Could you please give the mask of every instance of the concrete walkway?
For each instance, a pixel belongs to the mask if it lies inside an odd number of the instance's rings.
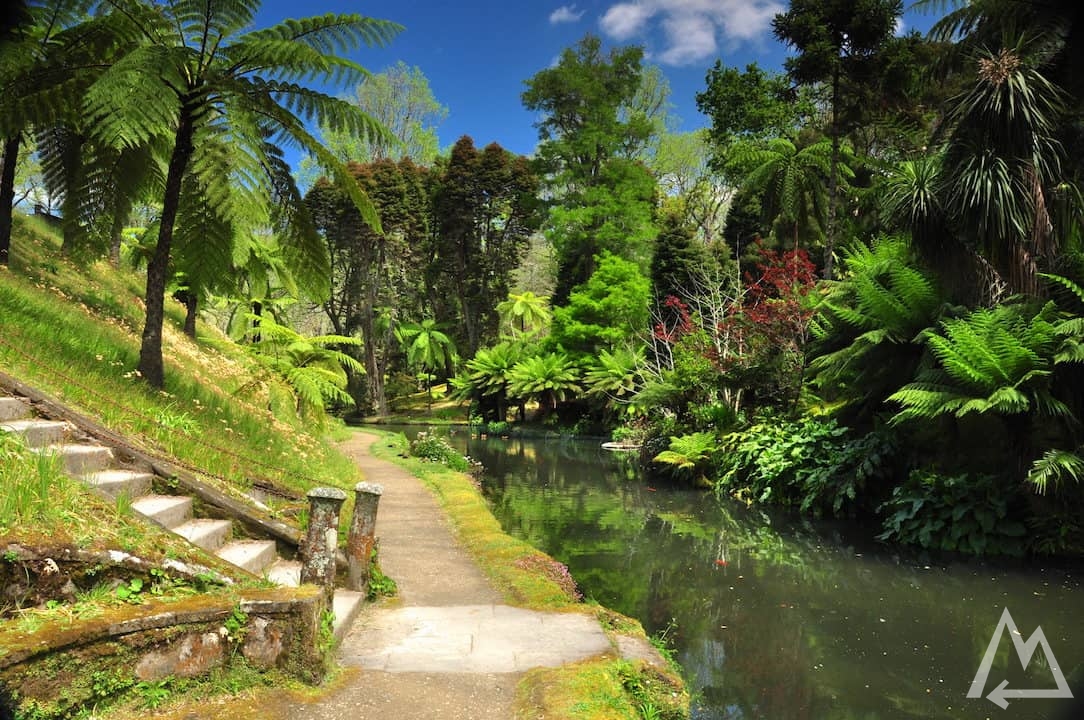
[[[611,644],[594,618],[574,613],[542,613],[506,606],[475,563],[459,546],[445,514],[430,491],[417,479],[395,465],[373,458],[368,447],[377,437],[358,432],[341,448],[359,464],[369,481],[384,486],[376,526],[382,567],[398,583],[399,596],[365,611],[341,644],[341,663],[362,668],[342,690],[314,704],[285,708],[287,718],[360,720],[382,718],[398,720],[512,720],[516,686],[523,671],[540,666],[554,667],[612,650]]]

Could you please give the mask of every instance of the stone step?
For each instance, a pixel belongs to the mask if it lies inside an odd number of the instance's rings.
[[[163,526],[172,529],[181,525],[192,518],[192,498],[187,496],[157,495],[146,495],[135,499],[132,503],[132,509],[154,520]]]
[[[215,552],[225,544],[232,531],[232,522],[226,520],[195,518],[171,529],[176,533],[182,536],[195,545],[209,552]]]
[[[335,590],[332,609],[334,614],[333,635],[336,641],[341,641],[357,618],[362,608],[365,597],[363,593],[339,588]]]
[[[32,413],[31,407],[27,403],[20,399],[14,397],[6,396],[0,398],[0,422],[3,422],[30,417]]]
[[[278,558],[275,541],[255,540],[239,540],[230,542],[215,552],[217,556],[256,575],[262,575],[263,571]]]
[[[110,497],[117,497],[123,493],[132,499],[150,494],[154,475],[150,473],[121,470],[105,470],[82,476],[84,482]]]
[[[27,446],[33,448],[40,448],[52,445],[62,444],[68,436],[69,427],[65,422],[37,419],[19,419],[0,423],[0,430],[20,435]]]
[[[102,446],[79,444],[64,444],[51,446],[44,448],[34,448],[36,452],[52,453],[61,457],[65,472],[70,475],[75,476],[85,475],[104,470],[110,467],[113,462],[113,454],[110,448]]]
[[[279,559],[267,568],[264,572],[265,577],[272,582],[282,586],[291,587],[296,587],[300,585],[301,563],[297,561],[292,561]]]

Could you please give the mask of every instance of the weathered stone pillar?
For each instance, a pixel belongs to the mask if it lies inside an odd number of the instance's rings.
[[[339,513],[346,496],[343,491],[335,488],[315,488],[307,493],[310,504],[308,529],[302,554],[301,583],[309,583],[322,586],[329,598],[333,595],[336,570]]]
[[[382,485],[363,482],[355,486],[355,505],[347,542],[346,554],[348,562],[348,578],[347,587],[351,590],[366,593],[368,589],[370,578],[370,564],[372,552],[375,542],[375,525],[378,506],[383,490]]]

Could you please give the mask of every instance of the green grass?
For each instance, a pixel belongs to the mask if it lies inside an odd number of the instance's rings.
[[[198,325],[198,342],[182,335],[183,308],[168,297],[165,333],[166,388],[154,392],[136,374],[142,318],[143,275],[128,270],[113,270],[106,262],[73,262],[59,254],[59,239],[35,219],[18,216],[13,240],[12,269],[0,271],[0,305],[3,309],[4,332],[0,339],[0,369],[42,390],[119,433],[195,472],[222,490],[235,493],[259,480],[300,495],[315,486],[351,487],[361,478],[356,466],[324,440],[327,424],[297,417],[288,387],[210,325]]]
[[[454,525],[459,540],[510,604],[537,610],[581,611],[594,614],[607,632],[647,638],[641,625],[635,620],[598,606],[576,602],[564,578],[562,565],[525,542],[506,534],[490,511],[486,501],[470,477],[442,465],[404,456],[409,446],[404,435],[366,429],[381,438],[371,446],[374,456],[402,466],[432,488]],[[635,663],[607,656],[557,668],[540,668],[527,673],[518,689],[516,717],[543,718],[547,720],[678,720],[689,717],[689,696],[677,672],[656,669],[641,662]]]
[[[569,589],[554,578],[559,576],[560,569],[554,560],[525,542],[504,533],[469,476],[449,469],[443,465],[411,457],[403,457],[409,446],[401,434],[366,429],[382,438],[371,447],[375,457],[399,464],[420,479],[435,492],[456,529],[459,539],[510,604],[532,609],[553,610],[583,608],[571,596]]]
[[[0,495],[0,535],[4,534],[5,528],[42,523],[54,525],[61,520],[66,509],[72,505],[73,496],[78,494],[73,482],[64,475],[59,460],[52,455],[33,453],[25,450],[21,442],[13,436],[0,431],[0,487],[3,491]]]

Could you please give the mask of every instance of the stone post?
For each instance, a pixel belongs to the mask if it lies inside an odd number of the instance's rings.
[[[348,562],[348,589],[364,593],[368,591],[370,576],[370,563],[375,540],[375,525],[378,506],[383,490],[381,485],[362,482],[355,487],[355,505],[347,542],[346,554]]]
[[[339,511],[347,496],[343,491],[333,488],[315,488],[307,493],[310,504],[308,529],[302,554],[301,583],[315,584],[323,587],[329,599],[333,596],[335,581]]]

